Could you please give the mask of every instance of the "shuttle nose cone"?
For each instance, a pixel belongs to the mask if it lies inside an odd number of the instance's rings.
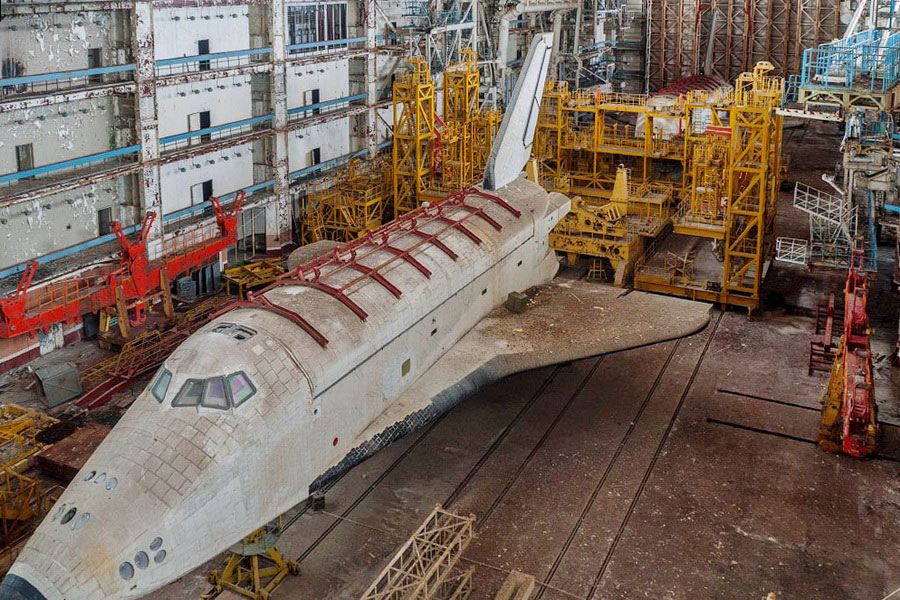
[[[0,599],[5,600],[48,600],[46,596],[42,593],[27,580],[14,574],[7,574],[0,584]]]

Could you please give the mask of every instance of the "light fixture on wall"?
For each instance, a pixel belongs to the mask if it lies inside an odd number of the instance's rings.
[[[70,205],[72,205],[75,203],[75,199],[71,198],[65,198],[65,202]]]
[[[171,19],[174,21],[180,21],[181,19],[181,17],[177,15],[176,15]]]
[[[186,92],[182,91],[180,91],[179,90],[178,95],[182,97],[186,96]]]
[[[47,210],[51,210],[53,208],[52,204],[48,202],[48,203],[43,204],[43,208]]]

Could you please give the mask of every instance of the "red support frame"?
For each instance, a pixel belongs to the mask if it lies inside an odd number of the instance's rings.
[[[430,245],[439,249],[452,260],[456,261],[460,257],[440,238],[452,231],[458,231],[477,245],[482,245],[482,239],[466,226],[466,222],[477,217],[497,231],[502,230],[502,225],[482,208],[467,203],[466,199],[471,196],[483,198],[507,211],[516,218],[521,218],[521,212],[501,198],[476,189],[471,188],[449,196],[441,201],[416,209],[379,228],[336,248],[332,251],[280,276],[277,280],[245,301],[236,301],[213,316],[238,308],[256,307],[272,311],[296,323],[324,348],[328,342],[324,335],[297,313],[274,304],[263,295],[268,291],[288,285],[308,286],[326,293],[341,302],[362,320],[367,319],[368,313],[348,296],[348,292],[360,282],[372,279],[399,299],[403,292],[380,272],[397,261],[404,261],[429,279],[433,272],[411,254]],[[330,285],[325,281],[348,269],[360,274],[339,287]],[[389,252],[392,256],[376,265],[364,264],[364,260],[374,260],[378,252]],[[397,247],[397,242],[410,237],[418,239],[407,248]],[[438,225],[437,231],[425,231],[424,227],[431,224]],[[459,212],[465,213],[459,218],[451,218]]]

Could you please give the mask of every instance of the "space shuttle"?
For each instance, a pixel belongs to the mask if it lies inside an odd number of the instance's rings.
[[[493,359],[490,350],[463,355],[450,350],[509,295],[550,281],[559,264],[548,244],[548,233],[570,208],[567,197],[548,192],[521,174],[530,154],[551,48],[550,34],[535,36],[494,145],[483,185],[425,206],[286,274],[263,292],[234,304],[177,347],[60,497],[0,585],[0,598],[11,600],[118,600],[138,598],[186,574],[302,501],[334,477],[416,427],[445,412],[475,387],[510,373],[508,368],[482,368]],[[541,339],[531,341],[538,364],[555,362],[541,355]]]

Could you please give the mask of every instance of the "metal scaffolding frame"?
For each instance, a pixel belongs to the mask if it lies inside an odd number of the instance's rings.
[[[396,218],[419,207],[422,193],[428,189],[434,166],[433,141],[435,134],[435,88],[427,61],[420,57],[409,58],[410,70],[396,79],[393,88],[393,115],[394,131],[393,154],[393,213]]]
[[[748,71],[757,61],[768,61],[774,66],[773,73],[783,76],[799,71],[803,50],[838,37],[840,29],[840,2],[836,0],[728,0],[712,4],[691,0],[649,0],[645,71],[648,89],[659,89],[683,77],[699,72],[728,81],[741,71]]]
[[[461,555],[474,537],[475,516],[462,517],[443,510],[438,504],[423,523],[401,547],[375,580],[361,596],[361,600],[462,600],[468,597],[472,588],[471,580],[474,569],[460,570],[458,566]]]

